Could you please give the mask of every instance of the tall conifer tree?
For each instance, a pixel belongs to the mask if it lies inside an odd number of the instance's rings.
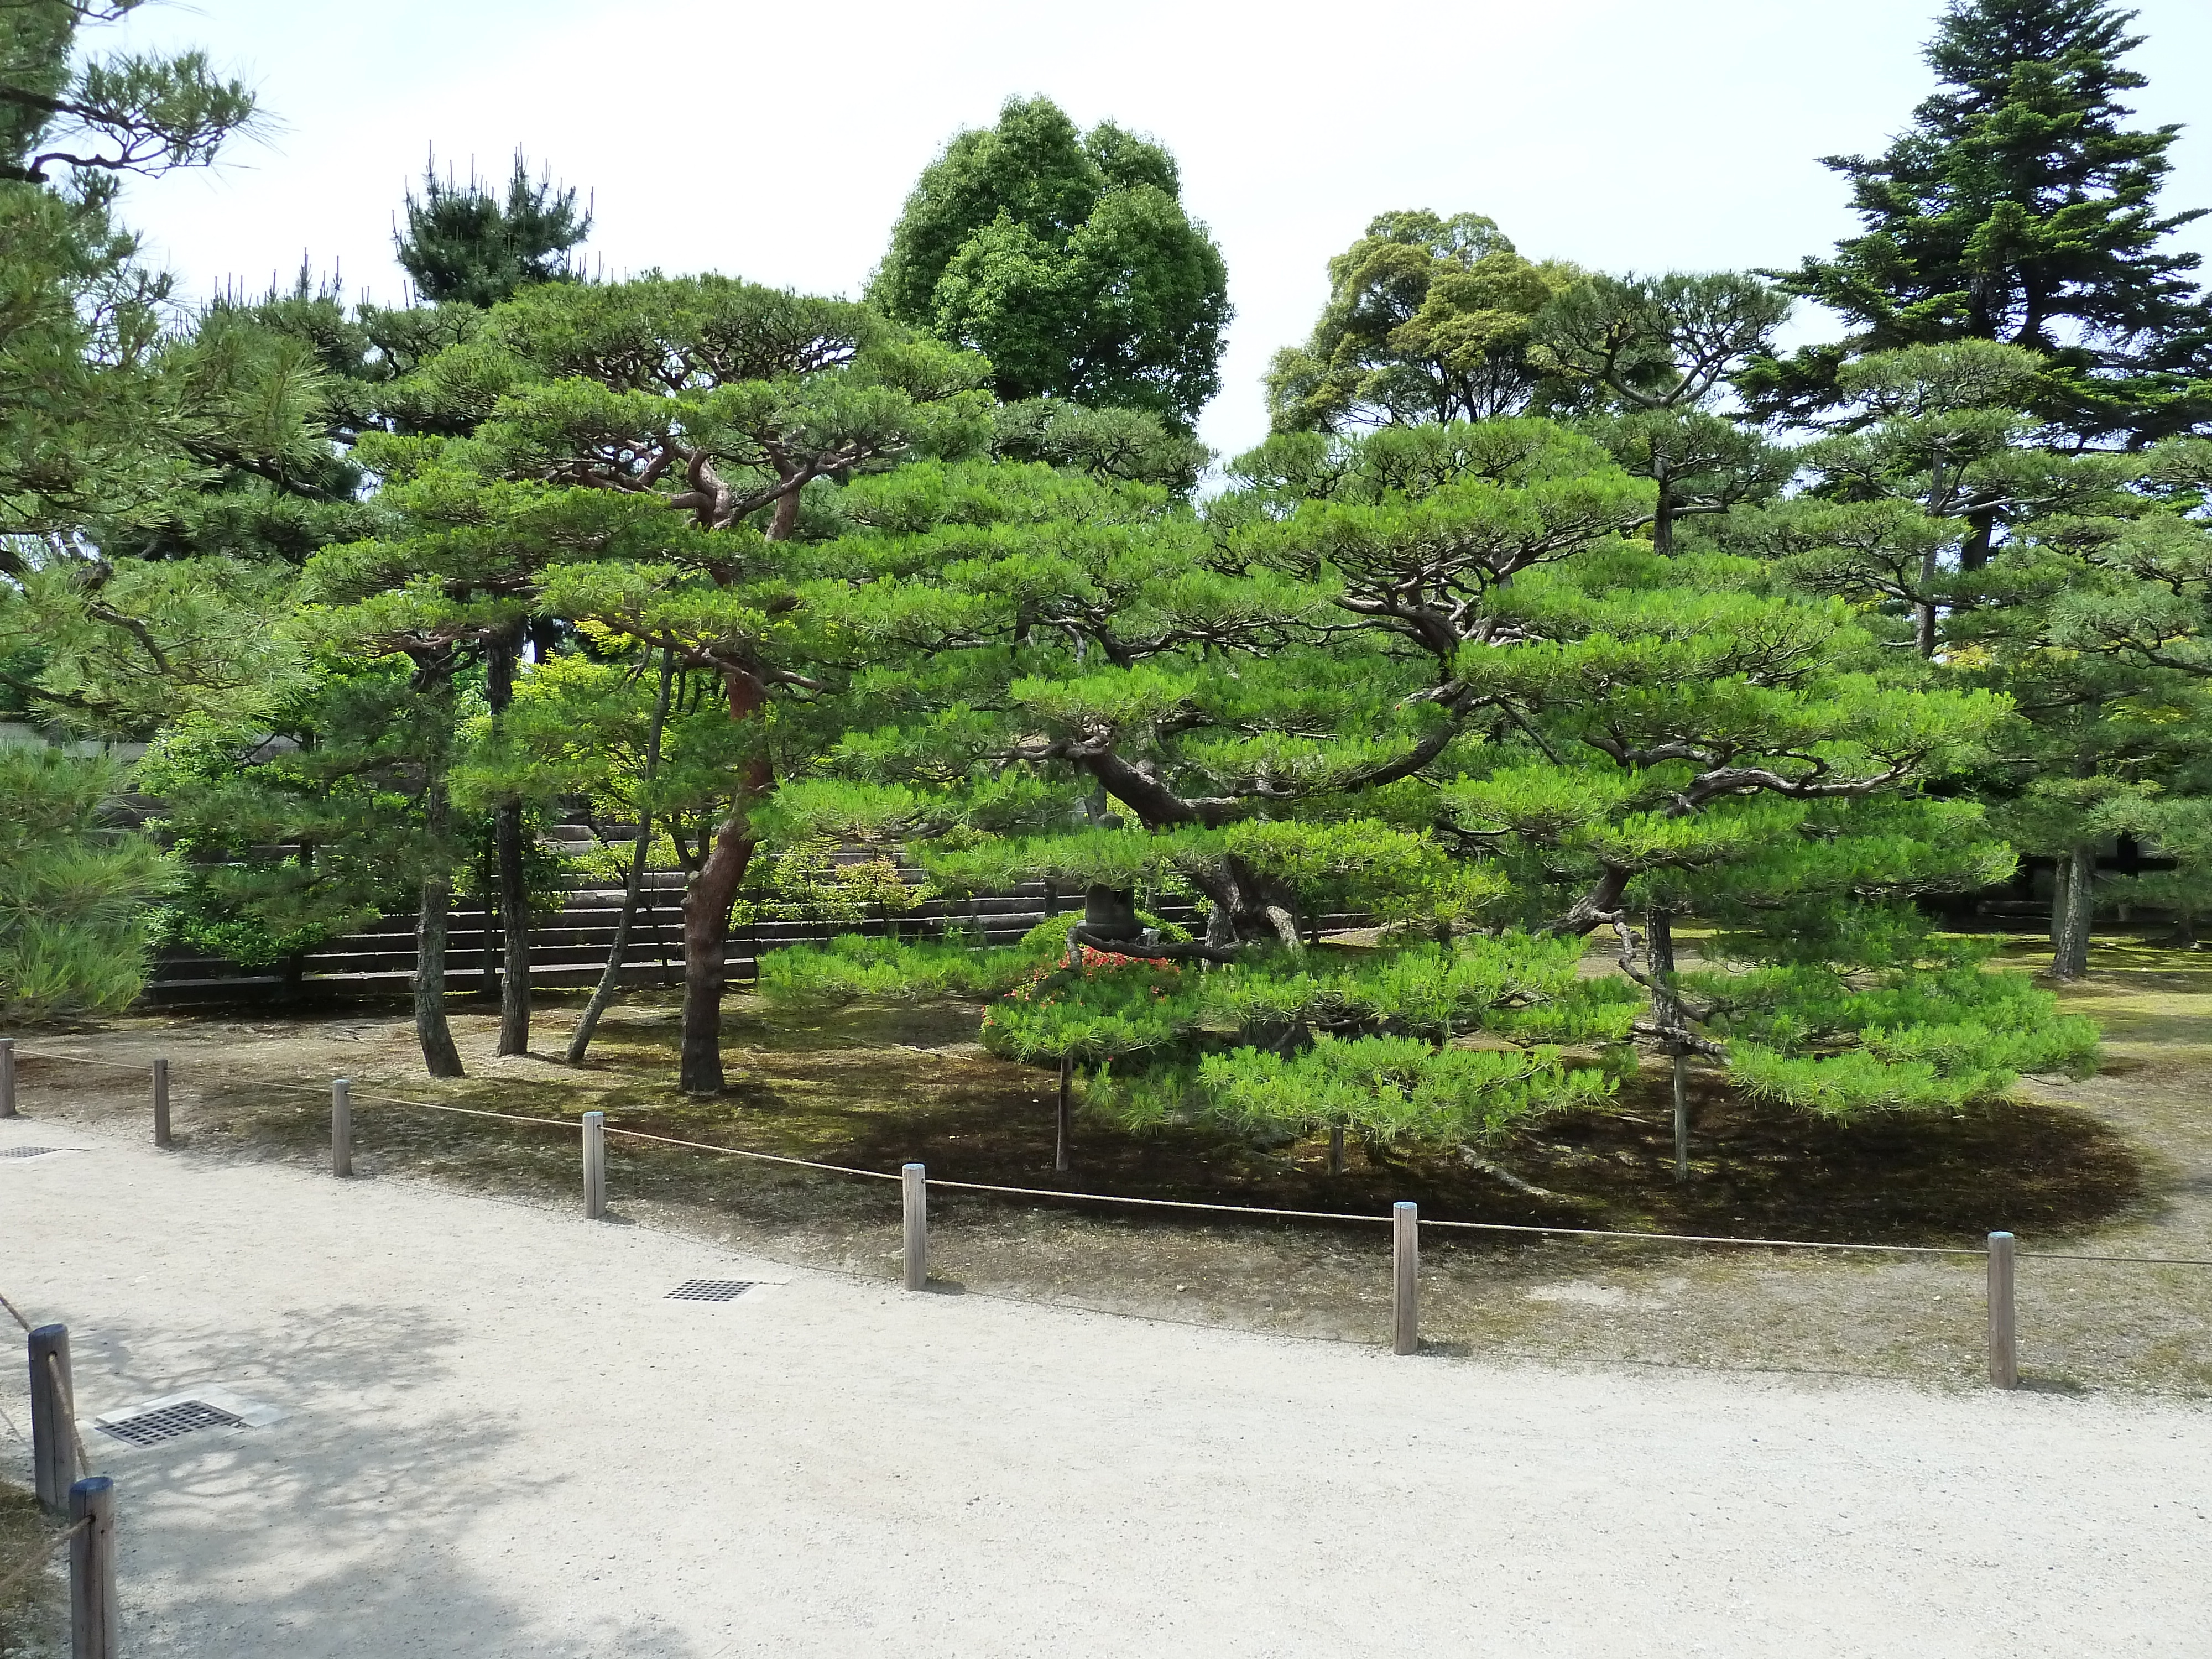
[[[2060,442],[2087,447],[2136,446],[2212,420],[2212,308],[2192,279],[2199,257],[2172,249],[2168,237],[2204,210],[2161,215],[2156,202],[2180,127],[2131,128],[2124,96],[2148,82],[2121,61],[2145,39],[2129,31],[2134,15],[2103,0],[1952,0],[1925,54],[1940,86],[1914,112],[1912,125],[1878,156],[1828,156],[1823,163],[1849,179],[1863,233],[1781,277],[1789,289],[1835,310],[1852,329],[1847,339],[1758,364],[1743,384],[1760,415],[1814,420],[1849,402],[1835,379],[1843,361],[1863,353],[1970,338],[2000,340],[2046,355],[2051,361],[2033,409]]]

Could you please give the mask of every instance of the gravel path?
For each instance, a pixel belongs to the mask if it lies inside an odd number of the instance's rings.
[[[64,1145],[88,1151],[0,1164],[0,1288],[31,1314],[71,1325],[83,1416],[213,1385],[283,1409],[283,1421],[135,1449],[93,1435],[121,1488],[126,1649],[134,1656],[542,1656],[1072,1655],[1955,1656],[2200,1654],[2212,1530],[2212,1412],[2196,1407],[2032,1394],[1942,1395],[1868,1383],[1504,1368],[896,1289],[744,1259],[681,1237],[385,1178],[342,1182],[297,1168],[164,1155],[98,1133],[27,1121],[0,1123],[0,1146]],[[762,1282],[726,1305],[666,1299],[694,1277]],[[0,1432],[0,1468],[27,1480],[27,1449]],[[9,1367],[0,1404],[22,1424],[21,1371]]]

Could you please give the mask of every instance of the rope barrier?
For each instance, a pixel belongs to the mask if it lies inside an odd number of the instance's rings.
[[[22,1562],[4,1578],[0,1580],[0,1597],[4,1597],[31,1574],[43,1566],[63,1545],[91,1524],[92,1517],[88,1516],[55,1534],[47,1543]]]
[[[15,1051],[18,1059],[32,1059],[82,1064],[139,1073],[145,1073],[149,1068],[144,1063],[135,1064],[102,1060],[80,1055],[53,1054],[19,1048]]]
[[[898,1175],[724,1146],[677,1139],[607,1125],[604,1132],[610,1135],[621,1135],[641,1140],[740,1158],[872,1179],[897,1182],[902,1178]]]
[[[1390,1216],[1356,1212],[1318,1212],[1066,1191],[998,1185],[930,1177],[925,1182],[928,1187],[998,1194],[1222,1213],[1340,1222],[1390,1223]]]
[[[21,1328],[27,1333],[33,1328],[20,1311],[3,1295],[0,1295],[0,1307],[4,1307],[7,1312],[15,1318]]]
[[[1626,1242],[1986,1259],[1984,1248],[1919,1246],[1667,1233],[1461,1221],[1423,1217],[1424,1226],[1522,1236],[1606,1239]],[[1228,1215],[1337,1223],[1389,1223],[1389,1215],[1214,1203],[1006,1185],[929,1177],[927,1187],[1002,1195]],[[672,1137],[607,1124],[605,1133],[644,1142],[871,1180],[899,1182],[900,1175]],[[532,1127],[580,1131],[575,1120],[529,1116],[386,1096],[356,1093],[356,1103],[386,1104]],[[2020,1250],[2019,1258],[2130,1265],[2212,1267],[2212,1259],[2126,1256]],[[29,1057],[139,1071],[145,1068],[76,1056],[17,1050]],[[272,1082],[254,1086],[320,1096],[320,1088]],[[22,1316],[1,1297],[0,1303],[22,1323]]]

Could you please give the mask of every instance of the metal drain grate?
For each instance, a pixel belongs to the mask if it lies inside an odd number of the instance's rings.
[[[0,1159],[28,1159],[79,1150],[80,1149],[31,1146],[21,1146],[0,1148]]]
[[[96,1425],[100,1431],[135,1446],[147,1446],[159,1443],[206,1427],[246,1427],[240,1418],[198,1400],[189,1400],[112,1422],[102,1421]]]
[[[685,1281],[669,1294],[667,1299],[677,1299],[713,1302],[729,1302],[753,1287],[753,1282],[702,1279]]]

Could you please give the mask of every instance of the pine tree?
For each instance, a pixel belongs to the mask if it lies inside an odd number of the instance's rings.
[[[1559,295],[1535,319],[1538,348],[1564,374],[1596,387],[1607,405],[1583,423],[1626,469],[1655,483],[1652,546],[1663,556],[1674,552],[1676,524],[1684,518],[1725,513],[1737,502],[1777,493],[1795,468],[1791,458],[1739,422],[1716,412],[1735,375],[1752,356],[1765,352],[1790,310],[1787,298],[1753,278],[1734,273],[1671,274],[1654,278],[1594,276]]]
[[[569,255],[589,236],[592,214],[576,210],[576,189],[556,186],[548,173],[533,180],[524,154],[518,149],[503,198],[472,173],[465,185],[438,178],[434,156],[425,167],[422,196],[408,191],[404,203],[404,229],[394,229],[395,256],[424,301],[491,307],[530,284],[575,280],[578,274]]]
[[[1131,1125],[1192,1118],[1246,1129],[1445,1144],[1501,1137],[1536,1115],[1603,1095],[1607,1066],[1563,1055],[1561,1043],[1698,1054],[1757,1095],[1835,1118],[1990,1098],[2022,1066],[2081,1062],[2091,1034],[2051,1018],[2049,1000],[1932,937],[1910,899],[1984,883],[2011,860],[1974,805],[1921,793],[1975,757],[2004,714],[1997,697],[1926,687],[1840,604],[1777,593],[1759,562],[1696,550],[1661,558],[1632,532],[1650,520],[1652,492],[1586,436],[1528,419],[1388,428],[1358,441],[1286,434],[1237,464],[1237,486],[1196,517],[1174,502],[1097,483],[1054,485],[1048,512],[1009,475],[923,493],[896,474],[850,508],[894,559],[961,600],[925,652],[879,667],[851,688],[874,715],[775,805],[786,836],[904,836],[942,890],[958,894],[1036,876],[1085,899],[1022,948],[959,971],[933,946],[846,944],[766,963],[769,991],[803,997],[874,993],[900,975],[963,990],[1014,988],[989,1010],[985,1040],[1003,1053],[1095,1067],[1091,1103]],[[1726,944],[1689,972],[1638,919],[1690,913],[1722,925]],[[1315,917],[1348,903],[1385,924],[1380,950],[1343,953],[1313,941]],[[1206,915],[1202,933],[1185,939],[1145,914],[1160,892],[1186,894]],[[1619,975],[1590,981],[1576,970],[1587,934],[1617,936]]]
[[[1879,157],[1833,156],[1823,163],[1849,179],[1863,234],[1779,276],[1785,287],[1839,313],[1853,331],[1846,340],[1759,363],[1743,382],[1759,415],[1809,421],[1849,405],[1836,370],[1856,354],[1965,339],[1994,339],[2036,352],[2050,360],[2030,408],[2061,446],[2142,445],[2212,419],[2212,305],[2193,283],[2198,256],[2172,250],[2168,238],[2204,210],[2162,216],[2155,204],[2180,128],[2130,129],[2122,97],[2147,81],[2121,61],[2144,40],[2128,32],[2132,15],[2104,0],[1952,0],[1926,54],[1940,88],[1917,108],[1912,127]]]
[[[429,360],[411,387],[422,409],[449,427],[495,412],[466,439],[386,433],[363,436],[362,453],[391,480],[396,534],[318,556],[310,577],[356,605],[358,634],[398,647],[492,639],[526,615],[550,615],[609,637],[669,651],[720,684],[733,749],[718,758],[718,805],[684,899],[686,983],[682,1085],[694,1093],[720,1090],[720,1013],[730,913],[759,842],[752,819],[775,787],[779,755],[803,759],[811,734],[803,707],[778,708],[793,692],[810,696],[852,654],[850,584],[809,550],[808,503],[835,496],[835,482],[986,441],[988,396],[973,389],[981,363],[931,342],[911,340],[864,306],[804,297],[712,276],[603,285],[546,283],[523,290],[493,313],[480,337]]]

